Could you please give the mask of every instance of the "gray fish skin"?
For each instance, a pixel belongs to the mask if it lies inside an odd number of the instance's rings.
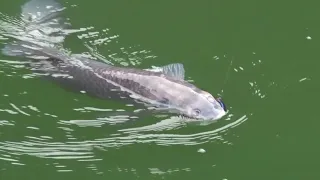
[[[151,70],[112,66],[102,62],[78,56],[68,55],[57,49],[52,44],[62,43],[65,35],[60,32],[48,31],[48,29],[55,27],[61,18],[56,15],[61,11],[55,11],[60,7],[54,0],[44,0],[38,5],[39,0],[31,0],[22,7],[22,11],[25,19],[29,19],[28,26],[32,26],[32,31],[24,33],[30,38],[23,38],[19,36],[13,36],[19,41],[7,45],[2,51],[4,55],[25,57],[36,60],[30,65],[35,72],[47,73],[50,79],[70,88],[80,91],[84,91],[88,94],[99,98],[108,99],[113,98],[132,99],[152,106],[166,108],[171,112],[177,113],[195,119],[212,120],[221,118],[226,112],[218,101],[209,93],[200,89],[184,80],[184,69],[182,64],[172,64],[162,67],[159,73]],[[37,13],[37,10],[45,10],[44,6],[49,7],[54,7],[53,15],[49,13]],[[57,37],[55,42],[50,41],[51,46],[43,44],[45,36],[52,38]],[[34,19],[25,18],[28,14]],[[61,25],[62,30],[66,26]],[[46,28],[44,32],[42,26]],[[56,23],[47,23],[52,21]],[[35,9],[32,7],[39,7]]]

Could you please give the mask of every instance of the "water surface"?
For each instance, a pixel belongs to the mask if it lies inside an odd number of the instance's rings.
[[[0,56],[0,179],[19,179],[24,178],[55,179],[63,177],[75,177],[79,179],[98,179],[102,178],[125,179],[135,178],[150,179],[193,179],[203,177],[207,179],[319,179],[319,154],[317,101],[319,87],[318,59],[319,38],[318,6],[315,1],[294,2],[218,1],[182,1],[166,2],[158,1],[122,2],[71,0],[62,4],[66,7],[65,16],[69,18],[75,32],[68,36],[64,45],[71,52],[106,60],[114,65],[147,68],[179,62],[184,64],[187,78],[199,87],[215,95],[221,95],[229,109],[228,114],[218,122],[207,124],[185,124],[176,117],[164,117],[155,115],[132,117],[118,114],[133,111],[136,107],[119,102],[101,100],[89,97],[85,94],[71,92],[38,77],[25,68],[23,59]],[[14,20],[5,17],[17,16],[24,1],[11,1],[5,0],[0,7],[1,22]],[[8,40],[0,34],[0,41],[5,44]]]

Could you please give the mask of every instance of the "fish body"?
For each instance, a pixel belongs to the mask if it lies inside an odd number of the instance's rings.
[[[191,118],[201,120],[211,120],[218,119],[226,114],[225,104],[219,99],[215,98],[209,93],[184,80],[185,72],[183,65],[179,63],[170,64],[159,68],[157,71],[154,69],[141,69],[126,67],[119,67],[110,65],[103,62],[74,55],[67,54],[57,48],[56,45],[63,42],[65,35],[62,31],[65,27],[66,23],[62,23],[64,19],[59,16],[62,8],[58,3],[53,0],[31,0],[22,7],[22,19],[26,22],[24,29],[21,30],[19,35],[11,36],[17,40],[6,45],[2,50],[3,54],[10,56],[17,56],[32,59],[30,65],[35,72],[43,73],[47,75],[46,77],[63,85],[79,91],[84,91],[89,95],[104,99],[116,98],[125,99],[131,99],[152,106],[166,108],[170,111]],[[50,39],[50,44],[47,40]]]

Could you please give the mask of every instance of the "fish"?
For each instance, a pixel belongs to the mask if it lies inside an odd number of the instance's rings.
[[[54,0],[31,0],[22,5],[21,22],[18,27],[14,28],[16,32],[8,31],[3,34],[14,39],[5,45],[2,51],[3,55],[30,59],[30,66],[33,72],[45,74],[45,78],[53,81],[61,85],[78,91],[82,91],[91,96],[102,99],[125,99],[130,100],[148,107],[153,107],[157,109],[162,109],[168,112],[177,114],[187,119],[200,120],[216,120],[221,118],[228,112],[225,104],[221,98],[216,98],[208,92],[199,88],[185,80],[185,70],[182,63],[173,63],[156,68],[142,69],[132,67],[111,65],[101,60],[97,60],[73,54],[67,53],[60,49],[65,39],[68,34],[66,30],[71,26],[61,14],[64,9],[59,3]]]

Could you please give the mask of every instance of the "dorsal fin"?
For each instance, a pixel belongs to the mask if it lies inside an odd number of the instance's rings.
[[[184,80],[185,76],[185,71],[183,65],[184,64],[177,63],[173,63],[175,64],[170,64],[162,67],[162,70],[165,75],[168,75],[174,77],[178,79]]]
[[[156,72],[161,72],[167,76],[169,76],[173,77],[177,79],[184,80],[185,76],[185,71],[183,65],[184,64],[178,63],[172,63],[174,64],[169,64],[161,67],[157,67],[153,66],[152,69],[147,69],[145,70]]]

